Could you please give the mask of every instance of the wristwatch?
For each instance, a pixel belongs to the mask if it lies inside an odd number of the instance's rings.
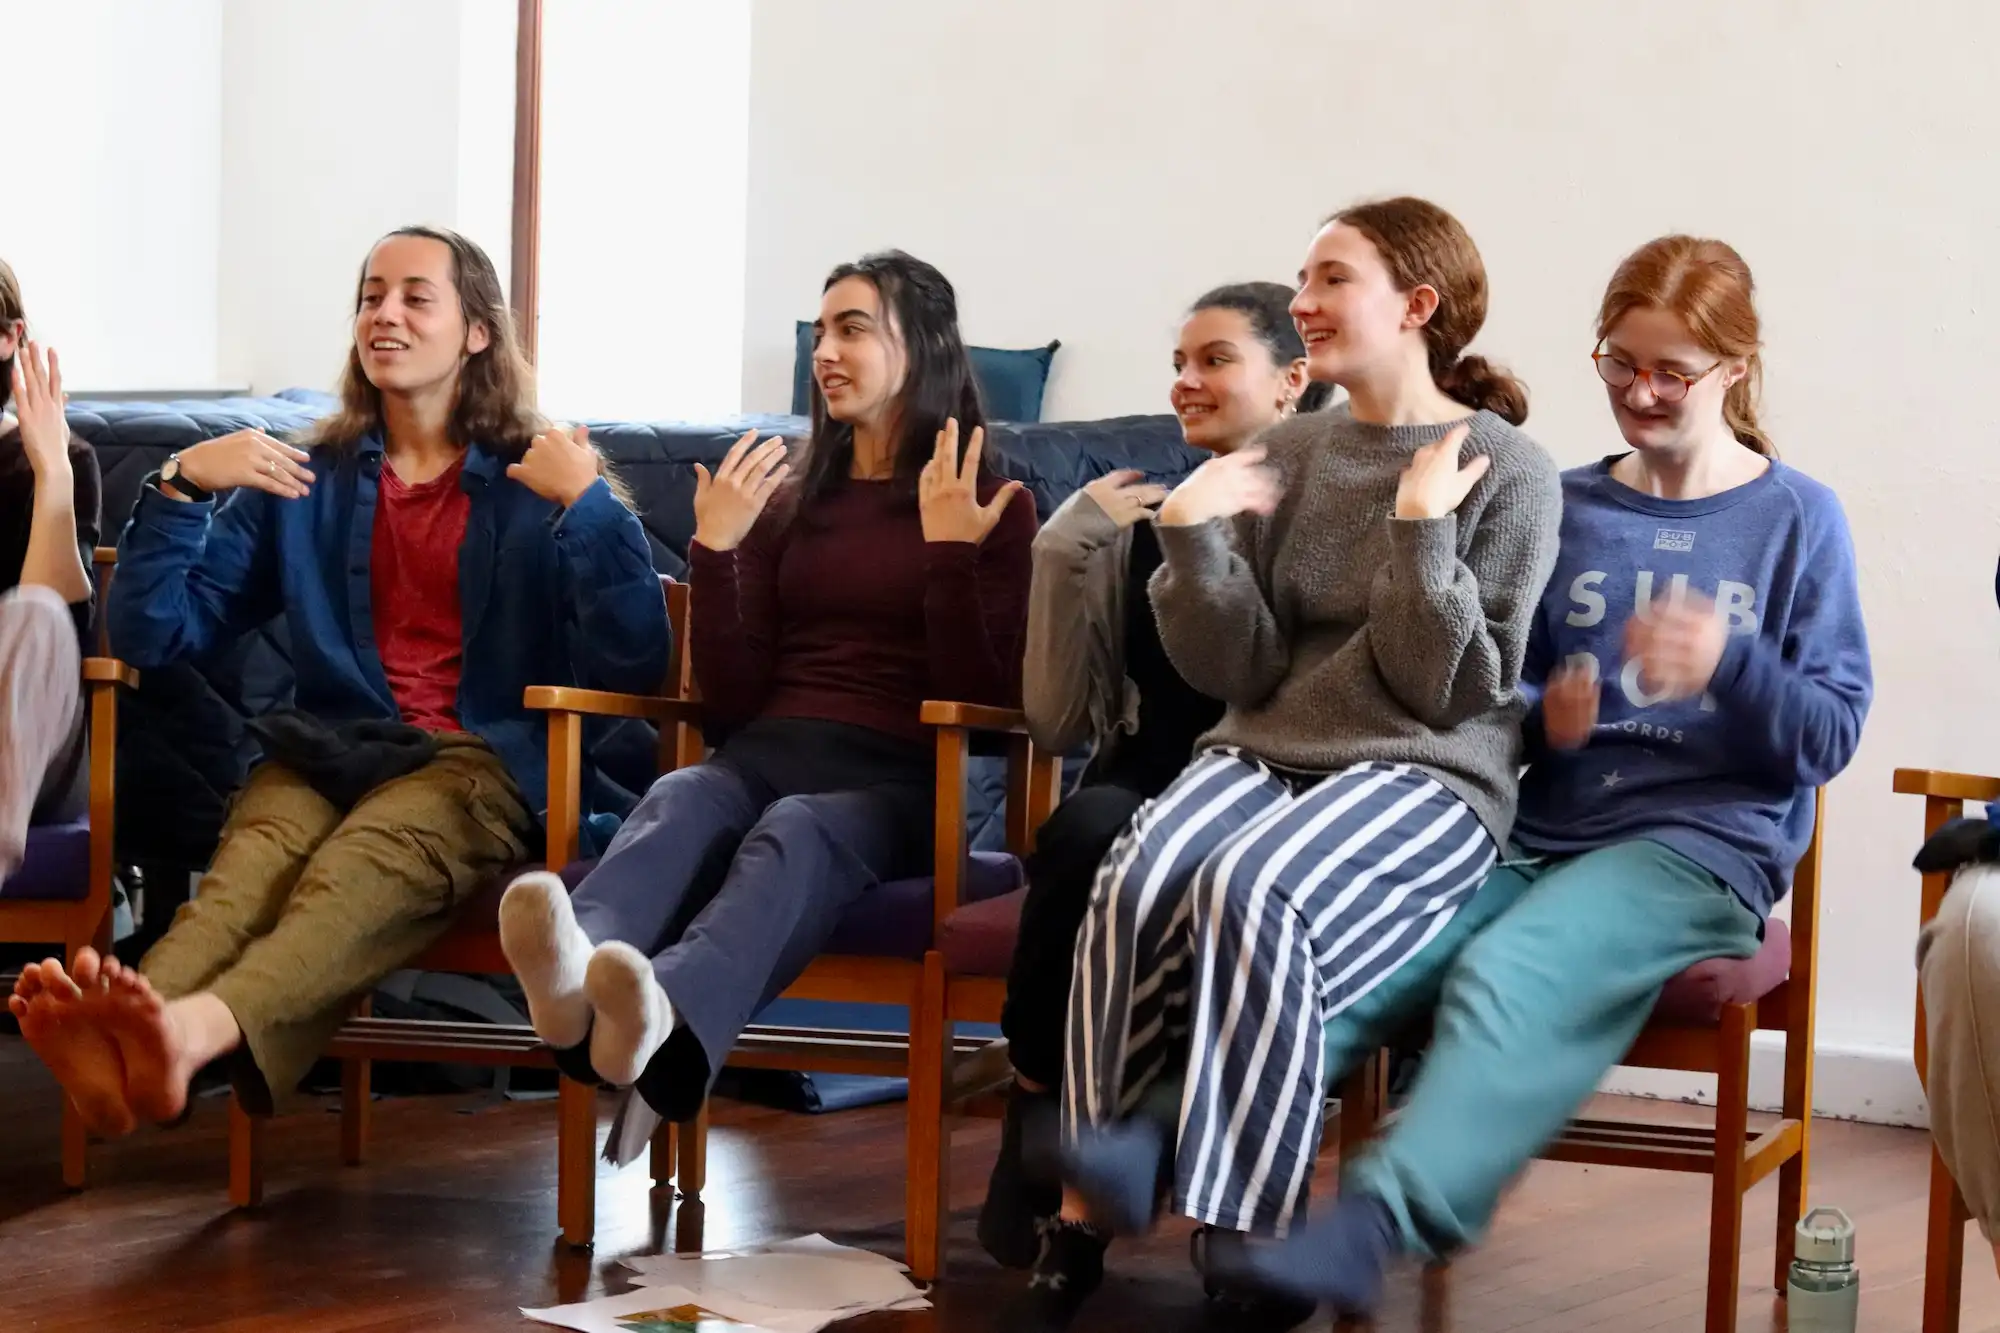
[[[212,493],[185,478],[181,470],[180,455],[178,451],[167,458],[158,473],[158,481],[163,485],[171,485],[175,491],[193,502],[203,502],[210,499]]]

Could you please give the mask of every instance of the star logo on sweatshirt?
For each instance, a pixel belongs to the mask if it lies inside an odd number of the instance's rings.
[[[1617,788],[1623,781],[1622,774],[1616,770],[1604,775],[1602,779],[1602,786],[1608,790]]]

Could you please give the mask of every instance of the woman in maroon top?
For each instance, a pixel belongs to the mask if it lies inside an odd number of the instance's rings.
[[[822,949],[845,910],[878,884],[932,868],[933,750],[918,715],[926,698],[1017,707],[1035,514],[1018,483],[993,480],[982,467],[983,419],[949,281],[930,265],[895,251],[834,270],[815,326],[813,434],[796,481],[782,440],[739,439],[713,473],[697,469],[690,639],[695,677],[723,743],[711,759],[656,782],[572,898],[552,874],[529,875],[512,884],[501,906],[501,938],[526,994],[533,1025],[569,1072],[635,1088],[654,1113],[675,1121],[695,1114],[745,1023]]]

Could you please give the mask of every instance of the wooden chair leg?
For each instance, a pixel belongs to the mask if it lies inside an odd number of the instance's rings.
[[[1777,1224],[1773,1286],[1781,1294],[1787,1290],[1790,1265],[1796,1257],[1797,1223],[1804,1216],[1807,1200],[1811,1115],[1809,1107],[1799,1121],[1801,1138],[1798,1154],[1779,1167],[1778,1182]]]
[[[62,1097],[61,1128],[61,1157],[63,1180],[68,1189],[82,1189],[86,1182],[88,1132],[73,1101],[65,1093]]]
[[[942,955],[932,950],[926,956],[910,1015],[907,1115],[906,1258],[914,1282],[938,1281],[944,1273],[943,1232],[948,1213],[949,1170],[945,1099],[951,1025],[946,1020],[946,979]]]
[[[706,1150],[711,1108],[705,1100],[695,1118],[676,1126],[679,1139],[677,1153],[677,1173],[678,1193],[683,1201],[698,1202],[705,1184]]]
[[[1717,1049],[1718,1083],[1714,1141],[1707,1310],[1705,1326],[1707,1333],[1735,1333],[1741,1269],[1743,1202],[1747,1174],[1745,1156],[1748,1121],[1748,1086],[1754,1007],[1732,1003],[1723,1007]]]
[[[1970,1218],[1956,1184],[1933,1145],[1929,1199],[1922,1323],[1922,1333],[1959,1333],[1965,1226]]]
[[[365,1162],[372,1118],[372,1061],[365,1059],[350,1059],[342,1062],[341,1133],[342,1162],[349,1166],[360,1166]],[[372,1012],[372,1000],[364,996],[355,1007],[356,1017],[368,1017]]]
[[[1351,1154],[1357,1152],[1372,1137],[1385,1109],[1380,1093],[1385,1081],[1383,1055],[1378,1051],[1370,1057],[1343,1082],[1340,1100],[1340,1145],[1341,1163],[1343,1170]]]
[[[675,1179],[676,1166],[677,1126],[662,1121],[655,1129],[650,1142],[649,1151],[650,1174],[655,1186],[671,1185]]]
[[[575,1248],[589,1248],[594,1242],[597,1135],[597,1096],[594,1088],[564,1077],[559,1080],[558,1109],[558,1219],[565,1242]]]
[[[229,1100],[228,1130],[229,1146],[229,1195],[232,1205],[239,1208],[255,1207],[261,1204],[264,1196],[263,1151],[265,1119],[246,1112],[233,1091]]]
[[[1425,1264],[1421,1276],[1419,1326],[1423,1333],[1448,1333],[1450,1325],[1450,1267],[1448,1262],[1440,1260]]]

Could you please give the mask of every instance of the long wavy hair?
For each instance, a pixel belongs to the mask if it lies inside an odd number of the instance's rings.
[[[536,408],[534,371],[524,351],[494,263],[479,245],[455,230],[412,224],[387,233],[375,245],[396,237],[416,237],[438,241],[449,249],[452,262],[452,282],[468,329],[483,325],[489,334],[487,347],[468,356],[460,372],[446,436],[459,447],[478,445],[509,462],[519,461],[535,437],[552,425]],[[382,394],[366,377],[358,347],[351,340],[338,391],[339,407],[306,430],[303,444],[342,450],[383,425]],[[637,509],[633,494],[599,450],[598,469],[615,496],[628,507]],[[358,314],[365,291],[368,263],[365,257],[356,281],[353,310]]]
[[[962,445],[986,421],[970,358],[959,327],[955,288],[937,268],[900,250],[888,250],[836,267],[825,280],[823,292],[849,277],[860,277],[873,285],[880,296],[891,335],[898,339],[905,356],[904,382],[895,405],[893,480],[914,495],[919,474],[935,452],[936,437],[950,417],[957,420]],[[848,482],[854,451],[854,426],[829,417],[816,376],[811,389],[811,435],[793,502],[801,514]],[[981,473],[989,473],[990,448],[982,454]]]

